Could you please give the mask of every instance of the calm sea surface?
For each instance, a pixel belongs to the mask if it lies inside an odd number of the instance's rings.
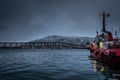
[[[84,49],[0,49],[0,80],[104,80],[102,79],[101,78],[101,74],[98,73],[94,71],[92,61],[88,59],[89,54],[89,51]]]

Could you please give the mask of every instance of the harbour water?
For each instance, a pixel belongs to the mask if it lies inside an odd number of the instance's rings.
[[[89,51],[84,49],[0,49],[0,80],[104,80],[104,76],[98,72],[95,72],[93,67],[92,60],[89,60],[88,55],[89,57]]]

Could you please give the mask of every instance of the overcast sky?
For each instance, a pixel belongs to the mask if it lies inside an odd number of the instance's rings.
[[[110,13],[111,15],[112,16],[106,19],[108,19],[107,21],[108,23],[107,27],[109,30],[113,30],[118,29],[119,26],[120,28],[120,0],[0,0],[0,41],[28,41],[41,38],[50,35],[54,35],[73,36],[77,36],[94,37],[96,34],[96,30],[97,30],[101,29],[102,23],[102,19],[99,14],[103,11],[106,11],[106,13]]]

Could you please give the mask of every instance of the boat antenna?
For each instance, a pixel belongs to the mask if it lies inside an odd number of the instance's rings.
[[[96,31],[96,35],[98,36],[98,31]]]
[[[105,28],[106,23],[105,20],[106,22],[106,17],[109,17],[111,15],[109,13],[105,13],[103,10],[103,13],[99,14],[103,17],[103,21],[102,19],[103,23],[102,21],[103,27],[102,28],[102,32],[106,32],[106,26]]]
[[[115,31],[115,35],[117,39],[117,31]]]

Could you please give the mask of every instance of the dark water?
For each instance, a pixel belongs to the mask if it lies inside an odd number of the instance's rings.
[[[89,60],[88,55],[89,57],[89,52],[88,50],[76,49],[57,49],[59,50],[51,49],[14,49],[0,49],[0,80],[103,80],[101,74],[94,72],[93,65],[91,60]]]

